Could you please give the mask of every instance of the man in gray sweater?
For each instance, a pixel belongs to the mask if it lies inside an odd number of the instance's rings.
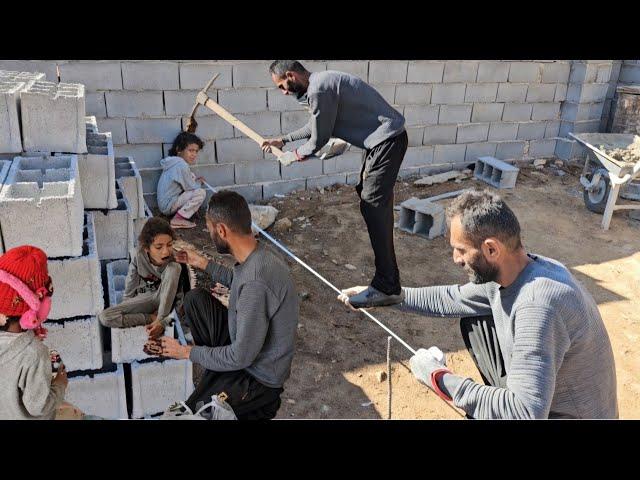
[[[227,400],[239,420],[274,418],[280,406],[284,383],[289,377],[294,350],[299,310],[297,293],[286,263],[254,238],[251,228],[251,214],[246,200],[236,192],[221,191],[213,195],[209,203],[206,219],[207,228],[218,252],[222,254],[229,253],[238,261],[232,269],[207,260],[193,251],[175,252],[176,260],[207,272],[214,283],[230,288],[228,299],[223,305],[218,294],[199,288],[190,291],[184,298],[185,316],[196,346],[182,346],[174,338],[161,337],[162,356],[188,359],[203,366],[207,370],[186,403],[192,411],[211,400],[212,395],[227,393]]]
[[[499,196],[489,192],[470,191],[454,200],[447,211],[454,262],[469,274],[470,284],[403,289],[406,298],[400,308],[430,316],[461,317],[461,330],[465,343],[483,378],[485,386],[452,373],[434,349],[420,349],[409,361],[414,375],[438,394],[466,412],[469,417],[478,419],[617,418],[616,374],[611,344],[597,306],[593,298],[562,264],[549,258],[526,253],[520,238],[520,226],[515,215]],[[348,304],[349,290],[339,297]]]
[[[360,198],[360,211],[366,223],[375,258],[375,275],[367,289],[351,299],[353,305],[362,308],[397,304],[403,300],[393,241],[393,188],[408,145],[408,139],[404,117],[384,100],[376,90],[360,79],[352,75],[338,71],[308,72],[298,61],[281,60],[273,62],[270,68],[272,80],[285,95],[295,94],[298,102],[310,111],[312,117],[305,126],[280,138],[264,141],[263,149],[268,152],[272,146],[282,148],[285,143],[304,139],[308,141],[295,150],[287,152],[279,159],[285,166],[294,161],[303,161],[317,152],[334,136],[366,151],[356,190]]]

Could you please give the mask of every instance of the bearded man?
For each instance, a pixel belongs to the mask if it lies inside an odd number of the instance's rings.
[[[222,190],[211,197],[206,216],[207,229],[219,254],[232,254],[236,261],[233,269],[209,260],[191,250],[176,252],[175,257],[177,261],[207,272],[215,285],[210,292],[200,287],[190,291],[184,298],[185,318],[194,340],[194,345],[181,345],[173,338],[161,337],[162,355],[169,358],[188,359],[205,367],[204,374],[191,396],[184,402],[193,412],[219,394],[226,394],[226,400],[239,420],[261,420],[274,418],[280,406],[284,383],[290,374],[299,314],[298,296],[288,267],[284,261],[254,237],[251,227],[251,214],[246,200],[236,192]],[[222,292],[228,288],[228,296]]]
[[[453,373],[446,366],[442,353],[438,348],[420,349],[410,360],[411,369],[417,379],[466,412],[470,419],[529,419],[562,418],[610,419],[618,417],[615,363],[609,338],[595,300],[562,263],[555,260],[526,252],[520,237],[520,225],[514,213],[499,196],[488,191],[469,191],[456,198],[446,210],[454,262],[469,274],[470,284],[402,289],[406,298],[399,308],[429,316],[462,317],[460,326],[464,342],[482,377],[484,385]],[[339,298],[349,306],[349,297],[364,287],[346,290]]]

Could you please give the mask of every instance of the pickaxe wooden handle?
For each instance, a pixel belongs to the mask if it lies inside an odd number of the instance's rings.
[[[203,105],[213,111],[226,121],[256,142],[260,147],[267,140],[254,131],[209,97],[207,93],[208,90],[218,75],[215,75],[208,83],[204,89],[198,93],[196,103],[193,107],[189,122],[187,126],[187,131],[194,133],[197,126],[197,122],[195,122],[195,114],[199,106]],[[284,153],[279,148],[272,146],[270,148],[272,154],[279,158]]]

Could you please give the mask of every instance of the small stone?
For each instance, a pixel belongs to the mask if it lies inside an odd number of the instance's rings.
[[[385,379],[386,381],[387,376],[386,372],[382,371],[378,371],[375,375],[378,382],[383,382]]]
[[[297,326],[297,328],[303,328],[303,324],[299,323]]]
[[[358,268],[350,264],[345,264],[344,267],[349,270],[353,271],[357,269]]]
[[[333,264],[338,265],[338,263],[335,259],[331,259],[332,263],[335,263]]]
[[[294,405],[296,404],[296,401],[293,399],[288,399],[285,401],[289,404]]]
[[[298,295],[300,299],[304,301],[310,297],[310,294],[307,292],[300,292]]]
[[[542,167],[546,165],[547,160],[545,159],[535,159],[533,163],[534,167]]]
[[[324,194],[325,193],[325,189],[321,187],[319,187],[318,190],[320,194]]]
[[[292,226],[292,223],[290,219],[286,217],[280,219],[275,222],[273,226],[273,230],[279,232],[284,232],[290,230]]]
[[[554,162],[555,166],[560,167],[564,165],[564,162],[561,160],[555,160]]]
[[[331,362],[332,363],[337,363],[337,360],[336,359],[332,359]]]
[[[323,250],[322,252],[323,256],[328,256],[329,254],[330,253],[326,250]]]
[[[372,401],[369,402],[361,403],[362,408],[363,407],[367,407],[372,405],[375,403]]]
[[[326,413],[330,411],[330,407],[326,405],[322,405],[321,409],[322,411],[322,412]]]
[[[306,218],[305,216],[302,216],[295,218],[294,221],[301,222],[302,222],[307,219]]]

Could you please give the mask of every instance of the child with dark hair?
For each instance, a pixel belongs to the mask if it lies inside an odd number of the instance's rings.
[[[64,365],[60,364],[56,376],[52,378],[52,364],[49,350],[41,341],[46,335],[46,329],[41,325],[47,318],[51,304],[51,297],[53,290],[47,267],[47,258],[44,252],[36,247],[25,245],[8,250],[0,259],[0,420],[9,419],[54,419],[56,410],[63,402],[68,382]]]
[[[189,220],[205,201],[206,193],[200,183],[203,177],[196,177],[188,166],[196,163],[197,155],[204,145],[201,139],[194,134],[182,131],[175,139],[167,157],[160,161],[163,170],[157,186],[157,200],[160,211],[165,215],[174,215],[170,222],[172,228],[192,228],[197,225]]]
[[[176,304],[181,304],[183,295],[189,290],[189,279],[188,272],[174,260],[173,241],[177,238],[168,221],[158,217],[151,217],[144,226],[139,236],[139,246],[129,266],[122,303],[109,307],[98,315],[99,320],[104,326],[112,328],[124,328],[145,325],[150,338],[156,338],[163,334],[165,328],[170,322],[170,313]]]

